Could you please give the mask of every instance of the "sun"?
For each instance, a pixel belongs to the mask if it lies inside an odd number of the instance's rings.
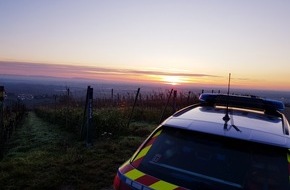
[[[166,84],[177,85],[178,85],[184,82],[181,78],[182,77],[176,76],[163,76],[162,78],[162,82],[163,80]]]

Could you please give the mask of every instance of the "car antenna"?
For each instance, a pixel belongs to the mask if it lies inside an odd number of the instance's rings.
[[[229,100],[230,86],[231,73],[229,73],[228,89],[227,93],[226,108],[226,113],[224,117],[223,118],[223,119],[225,122],[224,126],[224,130],[227,130],[227,125],[229,124],[227,124],[230,119],[229,114]]]
[[[229,73],[228,89],[226,102],[226,113],[224,117],[223,118],[224,122],[225,120],[224,129],[224,130],[228,131],[228,129],[229,131],[232,126],[236,131],[241,132],[241,130],[236,126],[234,124],[233,118],[230,118],[229,115],[229,102],[230,96],[229,98],[230,94],[229,96],[230,90],[230,85],[231,73]],[[228,124],[227,124],[229,120],[231,120],[231,124],[229,129],[228,127]]]

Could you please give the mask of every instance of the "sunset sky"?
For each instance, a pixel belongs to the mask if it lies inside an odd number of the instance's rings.
[[[104,0],[49,0],[45,1],[33,0],[0,0],[0,75],[7,74],[49,76],[72,78],[84,78],[101,79],[117,81],[128,81],[196,85],[227,85],[227,76],[231,73],[233,87],[281,90],[290,90],[290,0],[156,0],[124,0],[120,1]]]

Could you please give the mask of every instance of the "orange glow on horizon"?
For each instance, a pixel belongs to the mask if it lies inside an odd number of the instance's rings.
[[[174,85],[178,85],[182,83],[185,83],[185,81],[183,81],[181,77],[177,76],[159,76],[163,79],[160,80],[168,84]]]
[[[66,80],[74,79],[76,80],[80,79],[91,80],[96,82],[129,83],[143,84],[168,85],[174,85],[182,87],[188,87],[192,86],[207,87],[211,86],[219,88],[222,87],[227,87],[228,79],[226,73],[225,76],[219,75],[201,74],[197,73],[193,74],[189,74],[185,72],[176,73],[172,72],[166,72],[157,70],[145,70],[123,69],[115,68],[97,67],[66,65],[42,64],[19,62],[0,62],[0,68],[1,74],[8,75],[55,77],[62,78]],[[232,88],[251,89],[276,90],[290,91],[290,81],[283,78],[277,79],[275,77],[263,76],[255,77],[247,75],[241,77],[234,74],[232,75],[231,86]]]

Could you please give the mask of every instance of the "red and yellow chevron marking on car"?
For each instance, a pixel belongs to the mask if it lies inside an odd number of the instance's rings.
[[[167,182],[146,174],[133,167],[128,161],[122,166],[120,168],[118,172],[118,175],[121,180],[122,181],[127,185],[133,188],[134,189],[147,190],[152,189],[159,190],[165,190],[163,189],[170,190],[185,190],[185,188]]]
[[[162,190],[166,189],[167,190],[182,190],[186,189],[176,185],[175,185],[146,174],[137,169],[135,169],[139,166],[143,159],[149,151],[152,146],[152,145],[159,135],[161,134],[162,130],[160,130],[156,132],[138,152],[133,159],[131,163],[128,161],[122,165],[119,169],[118,174],[117,174],[120,180],[130,188],[125,188],[128,189],[136,189],[145,190],[154,189],[158,190],[158,189]]]
[[[138,167],[142,161],[143,159],[150,149],[152,145],[158,136],[161,134],[162,130],[159,130],[146,144],[144,148],[143,147],[134,159],[131,164],[135,167]]]

